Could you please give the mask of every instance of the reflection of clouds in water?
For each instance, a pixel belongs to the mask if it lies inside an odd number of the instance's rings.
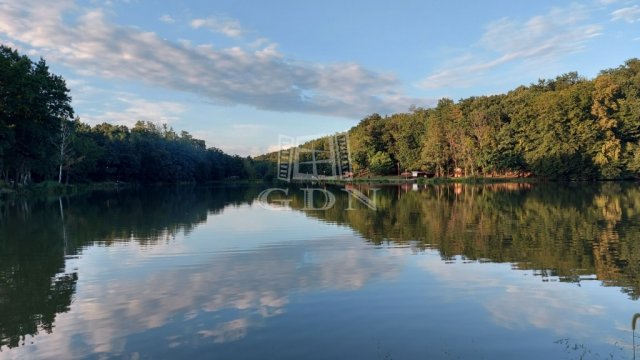
[[[210,330],[202,330],[197,333],[203,338],[213,338],[215,343],[221,343],[238,340],[242,338],[247,335],[247,330],[250,325],[247,319],[238,319],[231,321],[217,325],[214,329]]]
[[[508,329],[525,329],[532,326],[537,328],[553,330],[557,335],[576,334],[583,336],[591,336],[599,330],[608,331],[604,329],[595,329],[593,324],[606,319],[606,306],[597,303],[587,296],[587,292],[574,284],[555,282],[543,282],[539,277],[529,276],[530,272],[509,270],[511,265],[507,264],[490,264],[453,262],[448,264],[441,261],[439,255],[424,256],[425,261],[420,264],[422,268],[437,276],[438,281],[446,283],[447,288],[454,288],[468,296],[477,299],[486,308],[494,323]],[[585,321],[586,318],[597,318],[592,321]]]
[[[493,301],[485,305],[497,324],[511,329],[527,327],[532,325],[538,328],[549,329],[560,335],[570,333],[577,333],[582,336],[589,335],[593,332],[592,323],[584,320],[589,317],[600,317],[604,315],[604,306],[590,303],[586,298],[566,289],[567,283],[563,286],[547,286],[543,289],[539,287],[528,288],[524,286],[506,286],[505,292],[497,296]]]
[[[253,251],[227,252],[211,256],[206,262],[198,265],[155,269],[155,272],[144,271],[145,277],[134,267],[135,276],[128,278],[115,277],[105,281],[97,277],[83,283],[82,268],[78,285],[78,293],[69,313],[59,314],[53,334],[34,338],[34,346],[26,346],[7,353],[0,353],[0,358],[25,357],[29,351],[41,346],[48,357],[61,358],[85,356],[92,352],[114,355],[126,353],[128,337],[150,331],[162,331],[168,348],[186,345],[193,341],[221,343],[243,339],[252,327],[261,326],[267,318],[284,314],[291,293],[329,289],[351,290],[360,288],[373,279],[398,275],[396,255],[379,256],[362,248],[367,247],[359,238],[345,235],[341,237],[326,238],[259,247]],[[77,340],[71,341],[74,337],[82,340],[84,354],[78,354]],[[130,251],[137,252],[136,244],[129,244]],[[110,251],[102,247],[93,251]],[[132,263],[126,260],[126,268]]]

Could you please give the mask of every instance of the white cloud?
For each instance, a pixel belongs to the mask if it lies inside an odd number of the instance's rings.
[[[234,19],[223,19],[212,17],[206,18],[199,18],[192,20],[190,24],[192,28],[197,29],[202,28],[206,28],[212,31],[220,33],[225,35],[229,37],[236,38],[242,36],[245,32],[238,21]]]
[[[258,132],[262,131],[265,127],[265,125],[257,124],[234,124],[230,126],[236,130],[238,130],[244,132]]]
[[[640,21],[640,5],[633,5],[635,6],[618,9],[612,12],[612,21],[616,21],[621,20],[625,21],[629,23],[634,23]]]
[[[158,19],[162,22],[170,24],[175,23],[176,20],[171,16],[167,14],[164,14]]]
[[[450,62],[450,64],[432,73],[421,82],[421,86],[428,89],[436,89],[450,87],[464,87],[473,85],[484,78],[490,70],[506,65],[529,62],[544,63],[552,62],[563,56],[583,50],[586,42],[599,35],[602,29],[599,25],[586,23],[587,17],[587,10],[580,6],[574,5],[566,9],[555,8],[545,15],[533,17],[525,21],[521,21],[505,18],[489,24],[477,45],[480,51],[477,55],[466,54]]]
[[[276,145],[269,145],[266,152],[268,153],[277,152],[281,150],[285,150],[290,148],[294,146],[292,145],[282,145],[278,144]]]
[[[86,122],[92,125],[99,124],[104,122],[131,127],[138,121],[148,121],[156,123],[167,124],[174,123],[180,119],[180,115],[187,110],[185,106],[179,103],[164,101],[151,101],[142,99],[129,95],[130,96],[117,98],[118,103],[117,106],[118,110],[110,110],[96,114],[90,114],[82,116],[82,121]]]
[[[412,104],[423,104],[421,100],[406,97],[400,89],[401,85],[395,76],[371,71],[355,63],[316,64],[288,59],[271,43],[262,48],[248,50],[240,47],[216,48],[210,45],[190,45],[184,42],[172,42],[161,38],[152,32],[145,32],[137,28],[117,25],[109,21],[104,11],[78,8],[72,0],[63,0],[52,4],[26,0],[19,2],[0,2],[0,33],[26,50],[34,50],[51,62],[59,62],[73,69],[78,75],[141,81],[151,86],[197,94],[213,103],[234,105],[245,104],[264,110],[301,112],[357,118],[373,112],[386,113],[404,111]],[[226,30],[234,34],[233,26]]]

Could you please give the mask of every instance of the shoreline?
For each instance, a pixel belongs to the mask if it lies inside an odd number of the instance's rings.
[[[369,178],[345,179],[324,179],[293,181],[291,182],[298,184],[319,183],[340,185],[345,184],[391,184],[395,185],[410,184],[428,184],[432,185],[449,184],[467,184],[471,185],[480,184],[513,183],[594,183],[617,182],[638,182],[640,179],[621,178],[619,179],[552,179],[532,177],[527,178],[517,177],[463,177],[455,178],[451,177],[425,178],[414,178],[406,179],[395,177],[373,177]]]
[[[0,198],[5,198],[11,196],[63,196],[78,195],[98,191],[117,191],[145,187],[196,186],[268,184],[281,184],[286,182],[276,180],[250,179],[237,180],[227,179],[225,180],[211,181],[203,183],[189,182],[167,183],[153,183],[145,184],[141,183],[109,182],[82,183],[76,184],[60,184],[56,182],[48,181],[16,188],[0,184]],[[476,185],[506,183],[525,183],[529,184],[548,183],[595,183],[618,182],[628,183],[633,182],[640,182],[640,179],[595,179],[591,180],[581,179],[549,179],[532,177],[528,178],[516,177],[468,177],[410,178],[406,179],[393,176],[349,179],[330,179],[294,180],[287,183],[296,185],[315,184],[340,185],[357,184],[384,185],[402,185],[406,184],[437,185],[457,184]]]
[[[224,180],[210,181],[204,183],[190,182],[164,183],[160,182],[154,183],[146,183],[116,182],[112,181],[69,184],[59,184],[53,181],[46,181],[27,185],[19,187],[12,187],[0,182],[0,198],[10,196],[62,196],[77,195],[97,191],[116,191],[132,189],[144,187],[149,187],[194,186],[229,185],[243,185],[273,182],[266,180],[247,179],[235,180],[228,179]]]

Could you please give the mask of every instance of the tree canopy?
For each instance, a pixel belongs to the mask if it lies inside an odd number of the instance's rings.
[[[245,178],[251,176],[264,176],[268,171],[262,166],[257,166],[252,159],[229,155],[214,147],[206,148],[204,141],[195,138],[185,130],[178,133],[166,125],[139,121],[130,129],[125,126],[106,123],[90,126],[75,118],[68,89],[63,78],[50,73],[44,59],[36,62],[12,49],[0,45],[0,180],[17,185],[48,180],[81,182],[86,181],[116,181],[150,183],[200,182],[230,178]]]
[[[435,107],[427,109],[417,108],[409,112],[382,117],[376,113],[367,117],[350,130],[352,157],[356,169],[367,168],[381,174],[394,174],[396,169],[377,166],[385,153],[393,164],[398,163],[402,170],[423,170],[432,172],[439,176],[452,175],[457,168],[466,176],[531,175],[552,179],[603,179],[636,178],[640,173],[640,59],[631,59],[618,68],[603,71],[594,79],[588,80],[573,72],[526,86],[521,86],[505,94],[466,98],[457,102],[442,98]]]

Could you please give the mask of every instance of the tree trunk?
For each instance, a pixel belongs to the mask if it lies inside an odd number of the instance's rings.
[[[58,183],[61,184],[62,182],[62,172],[65,161],[68,154],[69,147],[70,143],[70,128],[65,119],[61,119],[60,126],[59,142],[55,145],[59,148],[59,160]]]

